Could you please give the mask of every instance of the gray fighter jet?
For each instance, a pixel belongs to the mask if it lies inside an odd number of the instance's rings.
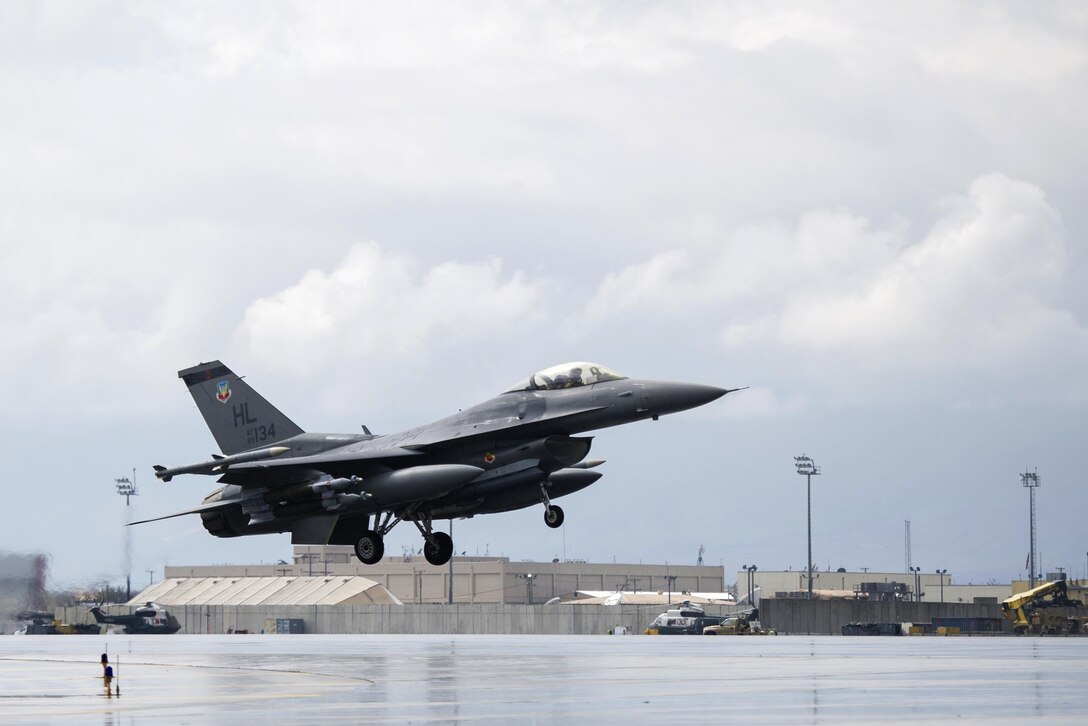
[[[551,502],[597,482],[601,460],[587,459],[592,439],[574,434],[687,410],[710,402],[734,390],[702,385],[631,379],[594,363],[568,363],[543,370],[497,396],[439,421],[394,434],[330,434],[306,433],[218,360],[179,371],[222,452],[209,460],[176,468],[155,467],[157,477],[165,482],[180,474],[218,475],[220,485],[198,507],[157,519],[197,513],[210,534],[222,537],[291,531],[293,544],[353,544],[359,561],[373,565],[384,557],[384,537],[401,521],[413,522],[425,539],[423,553],[430,564],[444,565],[454,552],[451,536],[432,527],[434,521],[507,511],[543,504],[545,524],[555,529],[563,524],[563,510]]]

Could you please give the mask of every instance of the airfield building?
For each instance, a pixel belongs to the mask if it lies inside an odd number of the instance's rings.
[[[582,561],[521,562],[504,557],[454,557],[450,565],[432,566],[421,556],[387,556],[377,565],[364,565],[356,560],[352,548],[347,546],[294,546],[293,562],[268,565],[227,566],[167,566],[164,571],[165,578],[358,576],[376,582],[405,604],[447,603],[450,597],[449,586],[452,571],[453,602],[464,604],[542,604],[554,598],[571,599],[580,591],[617,591],[673,593],[680,598],[685,593],[721,593],[727,589],[722,566],[692,565],[593,563]]]
[[[916,578],[915,573],[826,571],[813,571],[813,592],[816,599],[845,599],[894,600],[939,603],[996,604],[1013,594],[1010,584],[988,584],[982,585],[954,583],[952,573],[939,574],[919,572]],[[752,574],[756,592],[754,599],[758,603],[759,598],[807,598],[806,571],[771,571],[755,570]],[[748,572],[742,570],[736,573],[737,601],[747,600]]]

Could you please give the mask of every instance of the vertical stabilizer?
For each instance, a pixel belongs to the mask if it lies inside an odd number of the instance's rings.
[[[299,435],[304,431],[255,391],[245,382],[218,360],[180,371],[178,375],[186,384],[222,452],[229,455]]]

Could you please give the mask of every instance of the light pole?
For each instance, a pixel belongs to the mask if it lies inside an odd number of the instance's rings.
[[[1020,475],[1022,486],[1029,489],[1030,540],[1029,548],[1029,589],[1036,587],[1036,524],[1035,501],[1035,489],[1040,486],[1040,479],[1037,470],[1031,472],[1025,472]]]
[[[812,575],[812,550],[811,527],[811,476],[821,474],[820,468],[815,465],[812,459],[803,454],[794,458],[797,473],[806,477],[807,481],[808,543],[808,551],[806,565],[808,592],[808,599],[813,600]]]
[[[940,577],[940,601],[942,605],[944,602],[943,589],[944,585],[943,580],[943,576],[947,573],[947,569],[939,569],[935,571]]]
[[[135,468],[133,468],[132,480],[124,477],[115,479],[116,489],[118,494],[125,497],[126,501],[125,553],[126,589],[126,601],[131,599],[131,529],[127,524],[131,519],[129,507],[131,497],[139,494],[135,484]]]
[[[915,602],[920,602],[921,593],[920,592],[920,566],[913,566],[908,569],[914,574],[914,582],[915,586],[914,597]]]
[[[526,580],[527,586],[527,596],[528,604],[533,605],[533,590],[532,586],[535,575],[532,573],[527,573],[518,576]]]
[[[746,570],[747,574],[748,600],[750,606],[754,607],[753,599],[754,585],[754,573],[758,568],[754,565],[742,565],[742,568]]]

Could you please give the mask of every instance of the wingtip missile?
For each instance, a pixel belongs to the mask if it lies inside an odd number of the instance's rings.
[[[600,459],[588,459],[566,468],[579,469],[590,469],[595,468],[607,462],[606,460]]]
[[[237,464],[261,460],[279,456],[290,451],[290,447],[284,446],[273,446],[267,448],[244,452],[227,456],[213,454],[210,460],[171,469],[158,465],[154,466],[155,476],[165,482],[169,482],[173,476],[188,473],[214,474]]]

